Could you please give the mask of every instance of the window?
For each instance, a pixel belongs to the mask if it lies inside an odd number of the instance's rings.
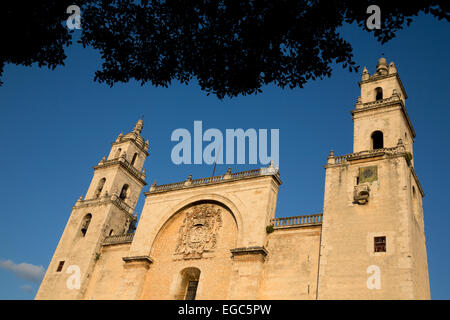
[[[136,220],[132,220],[129,225],[127,232],[127,234],[134,233],[136,229]]]
[[[384,99],[383,98],[383,92],[381,87],[377,87],[375,90],[376,96],[376,101]]]
[[[106,178],[103,178],[99,181],[97,189],[95,196],[97,199],[100,195],[106,180]]]
[[[128,184],[125,184],[122,189],[119,197],[121,200],[125,200],[127,196],[128,186],[129,188]]]
[[[197,290],[198,285],[198,281],[189,281],[188,284],[187,290],[185,298],[185,300],[195,300],[195,298]]]
[[[109,233],[109,236],[112,236],[113,234],[113,229],[111,229]]]
[[[382,236],[378,237],[374,237],[374,252],[386,252],[386,238],[385,236]]]
[[[131,165],[134,165],[135,162],[137,157],[137,153],[136,152],[133,156],[131,163]]]
[[[195,267],[189,267],[184,269],[180,273],[180,279],[176,289],[175,299],[179,300],[195,300],[197,296],[198,284],[199,286],[200,270]]]
[[[83,237],[86,235],[88,229],[92,216],[91,214],[87,214],[83,219],[81,230],[81,233]]]
[[[63,266],[65,262],[66,261],[60,261],[57,268],[56,272],[61,272],[63,268]]]
[[[374,131],[371,136],[372,142],[372,146],[374,150],[384,148],[383,137],[383,133],[380,131]]]
[[[121,148],[117,149],[115,156],[115,159],[119,158],[119,157],[121,153]]]

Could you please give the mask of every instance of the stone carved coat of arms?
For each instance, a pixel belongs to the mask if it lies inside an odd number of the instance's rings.
[[[175,255],[181,255],[185,259],[194,259],[203,257],[204,253],[212,251],[216,247],[218,232],[222,224],[221,209],[215,205],[207,204],[202,204],[193,207],[187,210],[182,226],[180,227],[177,245],[175,251]]]

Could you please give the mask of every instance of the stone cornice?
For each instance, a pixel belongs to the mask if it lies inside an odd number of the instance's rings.
[[[365,80],[362,80],[358,83],[360,88],[362,83],[363,84],[376,81],[381,80],[392,77],[396,77],[399,83],[405,98],[406,99],[408,98],[407,94],[399,75],[397,74],[399,73],[392,73],[394,74],[380,75],[376,74],[372,75],[369,79]]]
[[[149,265],[153,263],[153,260],[148,256],[126,256],[128,257],[123,257],[122,259],[125,263],[136,262],[143,262]]]
[[[387,107],[399,104],[401,108],[406,120],[409,128],[414,139],[416,136],[416,134],[404,104],[403,100],[398,97],[393,96],[379,101],[370,102],[362,104],[362,107],[355,109],[350,111],[354,119],[354,114],[363,113],[369,111]]]
[[[386,148],[362,151],[341,156],[335,156],[333,154],[328,157],[328,162],[325,168],[337,166],[346,165],[356,160],[367,159],[386,156],[391,157],[404,157],[408,161],[407,157],[408,157],[404,144],[399,144],[395,147],[391,148]]]
[[[83,200],[79,199],[72,208],[75,209],[79,209],[79,208],[95,206],[112,204],[114,205],[127,215],[127,217],[133,220],[134,220],[138,219],[133,215],[134,210],[135,209],[131,207],[117,197],[113,195],[111,196],[106,196],[98,198],[93,199]]]
[[[124,143],[129,141],[134,143],[139,150],[143,152],[146,156],[149,156],[149,154],[147,150],[146,150],[136,142],[136,140],[130,137],[123,137],[118,141],[112,142],[111,145],[112,146]]]
[[[264,256],[264,257],[267,256],[268,252],[263,246],[253,246],[249,247],[242,247],[238,248],[230,249],[230,253],[231,252],[233,257],[237,255],[259,254],[260,254]]]
[[[117,158],[111,160],[101,161],[98,165],[93,167],[94,169],[95,170],[103,168],[105,168],[117,165],[121,166],[123,168],[134,177],[136,178],[138,182],[142,184],[143,186],[147,185],[145,179],[143,179],[146,177],[130,164],[126,159],[122,158]]]
[[[328,158],[328,163],[324,166],[325,168],[336,167],[350,164],[352,161],[364,159],[368,159],[380,157],[403,157],[407,162],[409,168],[423,198],[424,197],[424,193],[421,185],[417,175],[413,166],[410,161],[410,154],[406,150],[403,144],[398,144],[396,147],[371,150],[368,150],[336,157],[332,153]]]
[[[409,167],[421,194],[424,198],[424,192],[414,168],[410,162],[408,153],[405,149],[403,145],[398,145],[397,147],[371,150],[363,151],[359,152],[336,157],[332,156],[328,157],[328,163],[324,166],[325,168],[336,167],[350,164],[352,161],[364,159],[368,159],[380,157],[404,157],[407,162]]]

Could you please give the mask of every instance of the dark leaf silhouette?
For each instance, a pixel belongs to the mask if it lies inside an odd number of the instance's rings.
[[[174,80],[182,83],[197,82],[203,90],[220,98],[259,93],[264,85],[274,84],[282,88],[301,88],[309,81],[330,76],[334,62],[351,71],[358,71],[358,67],[353,60],[352,46],[340,34],[340,27],[346,23],[356,23],[383,44],[395,37],[397,31],[411,24],[412,18],[422,12],[431,14],[440,20],[450,20],[449,1],[424,1],[418,2],[377,0],[377,4],[381,9],[381,29],[368,30],[365,23],[369,15],[366,11],[373,1],[359,0],[268,0],[252,1],[230,0],[176,0],[144,1],[99,0],[95,1],[76,1],[81,8],[82,20],[81,43],[100,51],[103,66],[95,73],[94,80],[112,86],[117,82],[127,82],[134,79],[143,85],[149,83],[155,86],[168,87]],[[33,63],[51,68],[65,64],[64,47],[71,44],[71,34],[64,24],[68,16],[66,9],[73,1],[36,1],[26,6],[10,1],[1,4],[1,31],[3,42],[0,57],[0,77],[5,63],[29,66]]]

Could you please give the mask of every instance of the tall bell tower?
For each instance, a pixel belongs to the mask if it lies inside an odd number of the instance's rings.
[[[145,178],[144,162],[148,154],[149,143],[140,136],[143,126],[143,120],[138,120],[132,131],[124,135],[120,134],[115,141],[107,158],[105,156],[94,168],[94,174],[84,199],[82,196],[76,201],[66,226],[35,299],[83,299],[94,265],[99,258],[102,241],[106,236],[123,234],[134,232],[134,227],[136,220],[135,207],[142,189],[146,185]]]
[[[383,57],[378,60],[376,71],[372,76],[365,67],[360,82],[361,94],[351,112],[354,124],[354,142],[353,153],[342,156],[335,156],[333,151],[330,152],[326,168],[322,234],[319,267],[318,299],[430,299],[430,294],[422,203],[423,191],[414,169],[413,145],[415,133],[405,107],[406,93],[394,63],[387,64],[387,60]]]

